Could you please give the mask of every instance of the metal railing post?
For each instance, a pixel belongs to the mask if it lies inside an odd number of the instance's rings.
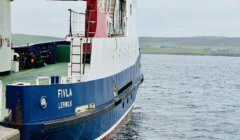
[[[71,38],[73,34],[72,33],[72,10],[70,9],[68,9],[70,13],[70,15],[69,19],[70,17],[69,22],[69,35]]]
[[[67,36],[71,37],[75,36],[79,36],[83,37],[82,33],[83,34],[81,31],[82,29],[78,29],[78,27],[81,28],[81,25],[86,23],[84,21],[84,23],[80,20],[83,20],[83,17],[81,16],[85,16],[85,13],[83,13],[77,12],[71,9],[68,9],[69,13],[70,13],[69,18],[69,35]],[[85,32],[85,29],[84,27],[83,31],[84,30],[83,32]]]

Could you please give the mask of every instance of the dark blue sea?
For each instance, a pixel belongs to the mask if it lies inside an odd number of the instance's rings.
[[[145,76],[145,80],[139,90],[132,116],[131,120],[112,138],[115,139],[137,139],[144,139],[156,140],[240,140],[240,58],[236,57],[206,56],[185,56],[163,55],[142,55],[142,72]]]

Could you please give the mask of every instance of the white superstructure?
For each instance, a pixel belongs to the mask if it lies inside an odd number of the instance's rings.
[[[79,36],[74,31],[73,34],[74,35],[67,39],[71,42],[71,63],[69,64],[68,75],[71,77],[80,75],[81,81],[89,81],[103,78],[111,76],[121,72],[122,71],[127,69],[135,64],[139,56],[140,51],[139,50],[138,34],[136,25],[137,11],[137,1],[135,0],[122,1],[118,0],[107,0],[105,5],[110,5],[105,8],[107,19],[107,27],[108,37],[90,37],[88,40],[84,37]],[[83,64],[83,59],[84,55],[83,50],[85,42],[91,44],[91,51],[90,62],[86,64]],[[104,30],[104,28],[99,29],[97,25],[96,33],[98,29],[99,30]],[[118,14],[120,9],[118,8],[121,7],[121,15]],[[102,13],[98,8],[98,12]],[[100,21],[102,17],[98,17]],[[106,22],[103,20],[103,24]],[[91,21],[94,23],[94,20]],[[76,28],[75,26],[77,26],[71,25]]]
[[[11,56],[12,58],[11,51],[11,1],[9,0],[0,0],[0,73],[2,72],[6,72],[11,70]]]

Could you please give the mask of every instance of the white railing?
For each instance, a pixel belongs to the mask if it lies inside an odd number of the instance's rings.
[[[70,14],[69,25],[69,35],[67,36],[72,37],[77,36],[80,37],[78,36],[82,37],[85,37],[85,26],[86,22],[85,18],[86,14],[85,13],[81,13],[74,11],[70,9],[69,10]]]
[[[38,76],[36,80],[36,85],[45,85],[43,84],[47,85],[50,85],[51,83],[51,77],[43,76]]]
[[[89,75],[77,75],[75,76],[63,76],[61,77],[59,83],[57,84],[66,84],[75,83],[79,83],[86,80],[86,77]],[[51,82],[51,77],[44,76],[40,76],[38,77],[37,77],[36,81],[36,85],[49,85],[53,84]]]
[[[63,84],[74,83],[78,83],[82,82],[83,78],[84,75],[81,75],[77,76],[69,76],[61,77],[61,83]]]
[[[51,77],[45,76],[38,76],[36,79],[36,85],[44,85],[59,84],[63,84],[78,83],[85,81],[88,75],[81,75],[77,76],[78,75],[74,76],[65,76],[61,77],[59,83],[51,83],[52,81],[51,82]],[[29,83],[18,82],[18,83],[10,84],[8,85],[24,86],[28,86],[32,84],[30,83]],[[0,92],[0,102],[2,97],[2,95],[1,97],[2,93],[1,91]],[[1,90],[1,83],[2,84],[0,80],[0,90]]]

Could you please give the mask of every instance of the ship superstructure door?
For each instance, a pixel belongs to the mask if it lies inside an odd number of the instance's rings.
[[[0,73],[10,71],[11,69],[11,33],[11,13],[10,0],[0,0]]]

